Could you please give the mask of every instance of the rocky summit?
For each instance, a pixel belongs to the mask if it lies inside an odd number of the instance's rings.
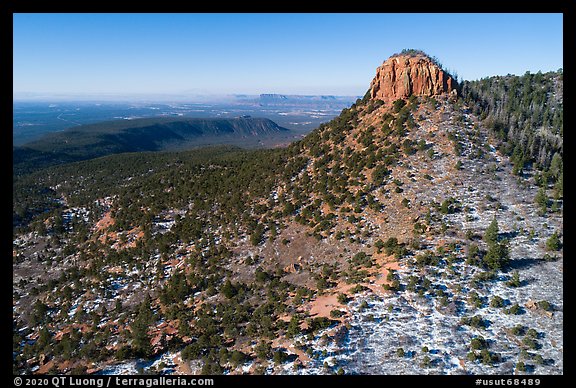
[[[371,98],[378,99],[390,102],[413,95],[427,97],[446,94],[454,95],[457,94],[457,82],[431,58],[423,53],[393,55],[377,68],[375,77],[371,82],[369,91]]]

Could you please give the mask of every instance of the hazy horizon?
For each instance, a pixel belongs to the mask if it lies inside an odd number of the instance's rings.
[[[295,95],[331,95],[352,96],[365,94],[377,67],[390,56],[406,48],[420,49],[439,60],[446,69],[468,81],[490,76],[554,71],[563,67],[563,14],[229,14],[45,14],[15,13],[13,17],[13,97],[21,100],[42,94],[51,98],[103,98],[123,98],[190,94],[203,95],[220,95],[273,93]]]
[[[248,98],[256,98],[263,94],[273,94],[289,96],[298,96],[302,97],[313,96],[332,96],[337,98],[342,97],[354,97],[358,98],[362,97],[364,93],[360,94],[351,94],[347,95],[339,94],[313,94],[291,93],[264,92],[259,94],[243,93],[216,94],[206,93],[188,93],[184,92],[180,93],[137,93],[127,94],[115,93],[69,94],[56,94],[25,92],[20,92],[13,95],[14,102],[74,102],[128,102],[132,101],[137,102],[193,102],[221,102],[232,101],[241,96]]]

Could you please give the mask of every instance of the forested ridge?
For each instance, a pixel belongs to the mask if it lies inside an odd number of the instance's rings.
[[[530,166],[542,171],[550,181],[555,182],[562,179],[563,134],[563,71],[532,74],[528,72],[521,76],[509,75],[486,78],[476,81],[467,81],[463,83],[462,92],[464,100],[480,118],[501,140],[500,150],[510,156],[516,174],[521,174],[523,169]]]
[[[111,121],[74,127],[60,132],[50,133],[37,140],[13,148],[13,172],[17,175],[29,173],[49,166],[96,158],[107,155],[134,152],[162,151],[198,148],[199,146],[226,144],[248,147],[258,146],[262,140],[279,138],[290,131],[265,118],[240,117],[231,119],[211,118],[188,118],[158,117],[140,119]]]

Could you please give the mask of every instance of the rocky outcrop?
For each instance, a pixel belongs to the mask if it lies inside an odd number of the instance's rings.
[[[529,301],[525,303],[525,307],[529,309],[534,311],[538,311],[542,313],[548,317],[551,318],[553,317],[553,312],[545,309],[541,307],[538,303],[532,300],[527,300]]]
[[[302,269],[302,265],[300,264],[302,260],[302,256],[299,256],[297,259],[297,263],[292,263],[284,268],[284,272],[289,273],[296,273],[301,271]]]
[[[429,57],[422,54],[416,55],[398,55],[390,58],[377,68],[376,75],[372,81],[370,87],[370,98],[383,100],[389,102],[414,95],[419,96],[431,96],[447,94],[456,95],[457,85],[450,75],[443,70]]]
[[[293,263],[283,268],[284,272],[289,273],[295,273],[299,272],[302,268],[300,264],[294,263]]]

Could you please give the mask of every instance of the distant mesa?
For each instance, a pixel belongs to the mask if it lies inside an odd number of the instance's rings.
[[[263,101],[273,101],[282,100],[286,100],[289,98],[285,95],[279,94],[260,94],[260,100]]]
[[[271,105],[299,104],[320,103],[325,103],[327,104],[350,101],[351,104],[357,97],[349,96],[319,95],[290,95],[267,93],[269,94],[260,94],[257,99],[260,104]]]
[[[378,99],[387,102],[391,102],[395,100],[408,98],[412,95],[421,96],[452,95],[457,94],[457,83],[450,75],[437,64],[437,62],[423,52],[415,50],[407,50],[402,53],[394,55],[384,62],[381,66],[377,68],[375,77],[371,82],[369,91],[371,99]]]

